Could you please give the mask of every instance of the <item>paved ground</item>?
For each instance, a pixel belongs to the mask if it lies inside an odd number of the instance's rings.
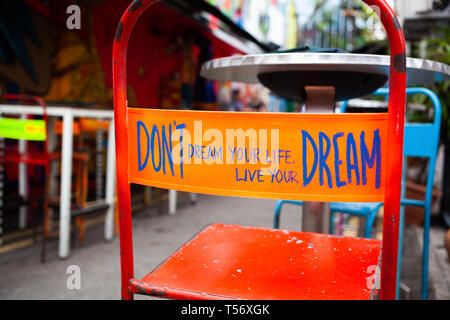
[[[430,264],[430,272],[432,284],[432,292],[436,299],[445,300],[450,300],[450,258],[448,255],[443,242],[446,234],[446,230],[442,228],[433,228],[431,234],[430,247],[431,245]],[[421,237],[421,229],[418,229],[419,233]]]
[[[40,246],[37,245],[0,255],[0,299],[120,299],[119,243],[117,238],[110,242],[103,241],[103,225],[96,225],[87,229],[86,244],[81,248],[73,248],[69,258],[62,260],[57,257],[57,239],[52,240],[49,245],[48,261],[45,265],[39,263]],[[190,205],[186,195],[180,197],[180,208],[175,216],[168,215],[165,203],[161,205],[136,212],[133,217],[135,261],[135,274],[137,278],[143,277],[196,232],[208,224],[216,222],[266,227],[272,226],[272,217],[275,201],[237,198],[229,198],[199,195],[197,205]],[[450,274],[448,261],[432,255],[432,273],[439,274],[438,297],[449,297],[450,288],[449,283]],[[70,290],[66,288],[67,268],[71,265],[78,265],[81,269],[81,290]],[[298,207],[286,206],[281,223],[281,228],[298,229]],[[420,269],[407,266],[405,280],[415,282],[419,279]],[[407,234],[417,242],[417,230],[408,228]],[[439,234],[434,237],[432,246],[442,246]],[[418,287],[413,284],[411,297],[417,297]],[[405,258],[404,262],[417,266],[417,256],[411,261]],[[411,247],[420,250],[416,242]],[[440,276],[446,273],[447,278]],[[439,247],[439,255],[443,256]]]

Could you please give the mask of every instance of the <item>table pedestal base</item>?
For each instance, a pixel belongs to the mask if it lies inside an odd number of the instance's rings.
[[[330,208],[329,203],[317,202],[303,202],[302,225],[302,231],[320,233],[329,233]],[[305,107],[306,113],[334,113],[335,105],[335,88],[326,86],[305,86],[306,98]]]

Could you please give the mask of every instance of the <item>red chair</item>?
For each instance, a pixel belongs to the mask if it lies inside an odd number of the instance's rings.
[[[150,183],[137,179],[133,170],[137,163],[134,153],[136,149],[130,141],[140,134],[136,114],[155,120],[159,117],[166,119],[167,126],[177,117],[187,116],[201,119],[209,115],[186,111],[172,111],[132,109],[127,109],[127,96],[126,61],[128,42],[133,28],[140,15],[156,1],[142,0],[133,2],[124,14],[117,29],[113,51],[113,70],[118,192],[120,223],[120,250],[123,299],[132,299],[134,294],[140,294],[173,299],[367,299],[376,297],[377,289],[367,284],[371,268],[381,264],[381,299],[395,299],[398,228],[400,205],[402,154],[406,78],[406,61],[404,36],[393,11],[383,0],[364,0],[367,4],[379,6],[381,13],[381,18],[389,36],[391,52],[389,111],[382,120],[385,124],[386,139],[381,150],[386,151],[389,145],[389,156],[385,158],[382,200],[385,204],[383,241],[354,238],[345,238],[319,234],[219,224],[212,225],[200,232],[141,280],[134,278],[133,261],[130,182],[193,192],[206,192],[225,195],[265,196],[265,193],[247,192],[240,190],[221,190],[214,188],[215,181],[210,176],[198,174],[196,182],[200,184],[200,180],[211,182],[196,189],[190,185],[177,184],[155,179]],[[311,115],[297,114],[281,116],[271,114],[265,118],[277,117],[278,125],[282,121],[310,119]],[[237,122],[246,114],[218,113],[215,119],[229,118]],[[341,115],[325,115],[338,125],[344,126]],[[354,122],[369,121],[362,114],[351,115]],[[326,194],[314,199],[320,201],[333,201]],[[290,194],[291,200],[303,200],[304,195]],[[260,115],[247,115],[246,122]],[[280,188],[278,198],[287,198]],[[189,169],[185,165],[185,179]],[[277,198],[275,191],[270,197]],[[356,192],[351,196],[358,197]]]
[[[45,178],[43,203],[44,213],[44,226],[41,255],[41,261],[45,263],[45,257],[46,241],[49,235],[50,229],[49,200],[49,185],[50,163],[54,160],[60,158],[60,153],[50,153],[48,149],[47,136],[48,138],[48,120],[46,104],[42,98],[36,96],[23,94],[5,94],[4,98],[8,100],[17,100],[25,103],[30,102],[38,104],[43,110],[43,119],[45,127],[45,137],[43,141],[43,151],[29,150],[28,147],[26,152],[21,152],[16,149],[3,152],[0,156],[0,162],[8,163],[23,163],[29,165],[44,167],[46,180]],[[33,140],[32,138],[28,140]]]
[[[44,140],[36,140],[43,142],[43,146],[42,151],[31,150],[27,148],[26,152],[19,152],[17,148],[9,150],[0,154],[0,162],[11,163],[24,163],[30,165],[45,167],[46,182],[44,186],[43,206],[44,208],[44,227],[41,256],[41,261],[45,263],[46,242],[50,233],[50,221],[49,206],[58,209],[58,203],[57,199],[51,199],[49,193],[49,183],[50,165],[53,161],[61,159],[61,152],[49,152],[48,147],[47,138],[50,131],[48,124],[48,120],[46,103],[39,97],[31,95],[13,94],[5,94],[4,98],[8,100],[17,100],[25,103],[30,102],[34,102],[40,105],[43,110],[43,116],[45,136]],[[84,244],[85,226],[85,214],[99,211],[107,209],[107,205],[102,203],[98,204],[87,204],[88,178],[88,168],[89,154],[78,150],[73,153],[76,180],[71,214],[75,217],[75,230],[79,229],[79,240],[80,244]],[[108,124],[107,122],[81,119],[80,124],[74,126],[74,135],[80,136],[80,132],[88,132],[98,128],[105,128]],[[25,199],[18,198],[12,199],[15,205],[19,203],[23,205],[31,204],[36,205],[39,199]],[[62,134],[62,122],[56,122],[54,134]],[[8,203],[6,207],[12,207]],[[33,137],[27,140],[33,140]]]

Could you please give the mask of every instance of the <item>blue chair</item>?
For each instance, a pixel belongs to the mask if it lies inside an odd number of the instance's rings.
[[[383,205],[383,203],[330,203],[330,234],[334,234],[334,216],[336,212],[346,213],[348,214],[366,218],[364,230],[364,238],[371,238],[372,229],[377,214],[379,210]]]
[[[441,120],[441,104],[436,94],[428,89],[422,88],[407,88],[406,95],[424,94],[430,98],[434,106],[434,122],[425,124],[419,123],[409,123],[405,124],[404,143],[404,157],[421,157],[429,159],[429,166],[426,187],[425,201],[408,199],[405,198],[405,189],[406,183],[403,183],[399,232],[397,285],[397,300],[399,297],[399,288],[401,273],[402,250],[404,222],[404,206],[417,206],[425,208],[423,241],[422,264],[422,282],[421,299],[427,299],[428,293],[428,272],[429,250],[429,238],[432,194],[435,168],[437,154],[438,150]],[[334,217],[335,213],[339,212],[366,218],[364,233],[364,237],[370,238],[373,226],[377,213],[383,204],[381,203],[330,203],[330,234],[334,233]],[[278,228],[280,216],[281,208],[283,204],[288,203],[302,205],[303,201],[286,201],[282,200],[277,202],[274,215],[274,228]],[[389,92],[388,88],[383,88],[376,91],[373,95],[378,95],[387,96]],[[348,102],[344,102],[341,107],[341,112],[345,112]],[[406,180],[406,166],[404,166],[403,175],[403,182]]]
[[[278,200],[275,207],[274,216],[273,226],[276,230],[277,229],[279,228],[280,217],[281,209],[284,204],[291,204],[303,206],[303,201],[287,200]]]

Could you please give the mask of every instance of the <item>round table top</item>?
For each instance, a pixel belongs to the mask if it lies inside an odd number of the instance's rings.
[[[362,96],[368,94],[385,85],[389,75],[390,56],[361,54],[339,53],[270,53],[264,54],[234,56],[210,60],[202,65],[201,76],[211,79],[222,81],[231,81],[249,83],[261,83],[276,93],[287,98],[303,101],[302,88],[308,85],[330,85],[336,87],[336,100],[343,100]],[[450,75],[450,66],[435,61],[413,58],[407,58],[407,86],[415,86],[429,84],[449,79]]]

